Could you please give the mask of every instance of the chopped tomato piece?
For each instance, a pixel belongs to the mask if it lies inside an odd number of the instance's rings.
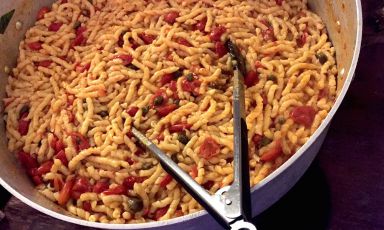
[[[127,111],[128,115],[131,115],[129,116],[134,117],[138,111],[140,109],[136,106],[133,106],[129,107]]]
[[[143,40],[145,44],[151,44],[156,38],[156,36],[155,35],[151,35],[143,33],[142,33],[138,35],[140,36],[139,37]]]
[[[260,145],[258,144],[260,144],[262,139],[262,135],[256,134],[252,137],[252,141],[256,147]]]
[[[37,175],[33,176],[32,175],[32,180],[36,186],[37,185],[43,184],[43,181],[41,176]]]
[[[191,168],[190,175],[192,178],[196,178],[198,176],[198,172],[197,165],[193,165]]]
[[[169,205],[166,206],[162,208],[157,209],[155,213],[155,220],[159,220],[160,218],[166,214],[169,208]]]
[[[135,183],[141,183],[146,179],[148,178],[144,177],[130,176],[129,176],[128,177],[124,179],[123,184],[123,185],[126,189],[131,190],[133,189]]]
[[[173,179],[173,177],[171,175],[167,174],[167,175],[163,177],[163,178],[160,182],[160,184],[159,182],[160,187],[165,188]]]
[[[60,150],[56,155],[55,158],[59,159],[62,163],[63,165],[68,166],[68,160],[64,150]]]
[[[159,134],[156,138],[156,140],[160,141],[159,142],[164,140],[164,133]]]
[[[214,184],[214,181],[208,180],[210,181],[205,182],[202,186],[207,190],[210,190]]]
[[[312,125],[316,112],[313,107],[309,106],[298,106],[294,108],[293,108],[290,114],[290,116],[294,121],[296,123],[303,125],[308,128],[309,127]]]
[[[114,59],[121,59],[123,63],[124,66],[126,66],[132,63],[133,59],[134,58],[130,55],[124,54],[118,54],[120,55],[115,55]]]
[[[284,0],[275,0],[277,5],[281,6],[283,1]]]
[[[77,120],[75,120],[75,116],[71,111],[67,111],[68,113],[68,119],[70,123],[74,123],[76,121],[77,123]],[[75,124],[76,126],[76,123]]]
[[[181,45],[187,46],[188,47],[192,47],[192,44],[187,40],[185,38],[179,37],[176,42]]]
[[[49,12],[50,12],[50,8],[46,7],[43,7],[38,11],[37,16],[37,20],[43,19],[45,14]]]
[[[306,43],[308,34],[306,33],[308,32],[306,32],[302,33],[299,37],[300,38],[297,38],[296,42],[299,47],[303,47]]]
[[[68,3],[68,0],[61,0],[60,4],[61,2],[61,4]]]
[[[167,73],[169,74],[165,74],[161,77],[160,82],[162,86],[166,84],[171,82],[173,79],[173,74],[171,73]]]
[[[169,132],[172,133],[184,131],[185,129],[189,129],[193,126],[192,125],[185,122],[181,123],[179,123],[171,125],[169,128]]]
[[[161,117],[163,117],[167,115],[173,111],[177,109],[177,105],[173,104],[167,104],[169,105],[164,105],[156,108],[156,110],[157,114]]]
[[[46,173],[50,172],[51,168],[53,164],[53,161],[51,160],[49,160],[47,161],[42,164],[41,165],[37,170],[37,174],[40,175],[46,174]]]
[[[52,61],[50,60],[42,60],[44,61],[40,61],[36,63],[37,66],[41,66],[46,68],[50,66],[52,63]]]
[[[23,118],[19,120],[18,132],[19,132],[21,136],[25,136],[28,132],[29,128],[30,120],[25,120],[27,119]]]
[[[71,177],[69,178],[68,178],[59,194],[58,201],[59,205],[65,205],[68,201],[70,198],[72,189],[74,185],[75,181],[76,180],[72,177]]]
[[[226,54],[227,54],[228,51],[227,50],[223,42],[219,41],[215,43],[215,51],[219,58],[220,58]]]
[[[271,27],[263,31],[262,32],[263,39],[266,41],[276,41],[276,39],[273,28]]]
[[[125,161],[129,163],[129,165],[131,165],[135,163],[134,159],[133,161],[132,158],[128,157],[127,158],[126,156]]]
[[[107,190],[103,191],[103,194],[108,195],[122,195],[126,193],[127,191],[127,190],[124,185],[119,185],[113,188],[111,188]]]
[[[18,158],[22,165],[28,170],[32,169],[33,168],[37,168],[38,164],[36,159],[30,155],[30,154],[23,151],[19,151],[18,154]]]
[[[48,28],[49,31],[56,32],[60,29],[63,24],[64,23],[58,22],[54,22],[50,24]]]
[[[259,68],[263,67],[260,61],[256,61],[255,63],[255,67],[256,69]]]
[[[175,23],[177,18],[179,17],[179,13],[174,11],[172,11],[168,13],[164,16],[164,21],[168,23],[169,24],[173,24]]]
[[[172,90],[170,91],[176,92],[177,90],[177,82],[175,81],[171,81],[169,85],[169,88]]]
[[[92,187],[88,179],[84,177],[80,177],[78,178],[77,178],[73,186],[72,190],[71,197],[75,199],[79,199],[82,193],[88,192],[92,191]]]
[[[281,140],[276,140],[271,144],[269,149],[265,152],[264,153],[260,158],[260,160],[264,162],[269,161],[273,161],[282,154],[282,151]]]
[[[133,38],[130,38],[128,39],[131,45],[131,48],[135,50],[137,48],[140,46]]]
[[[84,201],[82,205],[83,209],[86,211],[91,212],[92,211],[92,207],[90,202],[88,201]]]
[[[210,37],[211,41],[220,41],[222,35],[226,32],[226,28],[225,27],[220,25],[220,26],[213,28],[210,34]]]
[[[36,51],[40,50],[42,47],[42,43],[40,42],[34,42],[26,44],[28,45],[29,49]]]
[[[80,35],[77,35],[73,41],[72,40],[71,47],[73,47],[83,45],[85,44],[86,40],[86,39],[83,34],[78,34]]]
[[[205,32],[204,29],[205,31],[206,21],[207,23],[207,18],[204,18],[201,20],[195,25],[197,30],[198,30],[203,33]]]
[[[55,136],[54,136],[50,144],[50,145],[55,151],[55,153],[57,153],[61,151],[62,149],[63,151],[65,147],[64,143]]]
[[[85,26],[81,26],[77,28],[76,31],[76,35],[78,35],[82,34],[86,31],[86,27]]]
[[[187,80],[189,79],[184,79],[181,84],[181,87],[184,91],[192,93],[194,95],[198,95],[198,89],[200,86],[201,82],[197,79],[196,78],[195,74],[192,81]]]
[[[77,151],[81,151],[82,150],[87,149],[91,146],[90,145],[88,141],[84,136],[77,132],[71,132],[69,135],[71,136],[73,144],[74,144]]]
[[[220,151],[220,147],[216,140],[210,137],[207,137],[203,142],[201,146],[200,145],[199,155],[204,158],[207,159],[209,159],[213,157],[214,156],[218,155]]]
[[[103,179],[98,181],[97,181],[95,185],[94,186],[92,191],[99,194],[109,189],[109,182],[107,180]]]
[[[251,87],[258,83],[259,79],[257,72],[256,72],[252,70],[248,72],[244,79],[244,82],[247,87]]]
[[[75,70],[78,72],[82,73],[89,70],[90,68],[90,63],[86,63],[85,65],[80,65],[82,64],[78,63],[75,65]]]
[[[61,178],[57,177],[55,177],[53,181],[53,186],[55,190],[55,191],[59,192],[62,188],[64,183],[63,182]]]

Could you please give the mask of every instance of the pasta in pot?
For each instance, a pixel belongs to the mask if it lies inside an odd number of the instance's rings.
[[[50,199],[67,208],[69,212],[87,220],[108,223],[133,223],[168,219],[198,211],[202,207],[164,171],[153,156],[139,145],[130,132],[132,125],[142,131],[199,183],[212,193],[232,182],[233,127],[232,122],[232,68],[224,42],[228,38],[238,45],[247,62],[246,89],[246,120],[248,128],[251,186],[256,184],[289,158],[304,144],[325,118],[335,99],[337,70],[334,50],[321,19],[308,9],[306,0],[202,1],[191,0],[155,1],[133,0],[60,0],[49,7],[44,7],[39,12],[36,23],[27,33],[19,48],[19,57],[6,86],[5,110],[7,114],[6,123],[9,150],[15,153],[39,190]]]

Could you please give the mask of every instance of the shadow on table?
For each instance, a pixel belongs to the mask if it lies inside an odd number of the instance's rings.
[[[329,187],[324,174],[316,159],[308,170],[295,186],[280,200],[253,220],[259,230],[293,229],[298,230],[304,229],[319,230],[327,229],[329,221],[331,209],[331,203]]]

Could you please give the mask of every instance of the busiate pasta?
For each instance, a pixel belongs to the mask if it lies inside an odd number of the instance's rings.
[[[248,127],[251,186],[255,185],[294,154],[308,139],[321,123],[331,108],[336,96],[337,67],[335,61],[335,50],[328,38],[325,26],[319,16],[308,10],[306,0],[202,0],[151,0],[61,0],[40,10],[35,25],[27,31],[25,39],[20,44],[17,64],[11,73],[6,88],[7,96],[4,100],[8,143],[9,150],[15,153],[41,193],[83,219],[108,223],[134,223],[168,219],[198,211],[202,207],[164,171],[153,156],[139,145],[130,132],[133,125],[152,140],[199,183],[212,193],[232,182],[233,127],[232,122],[232,67],[224,43],[226,39],[231,39],[240,49],[247,62],[246,89],[246,120]]]

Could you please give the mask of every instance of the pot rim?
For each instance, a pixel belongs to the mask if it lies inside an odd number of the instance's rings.
[[[255,191],[260,189],[265,186],[288,168],[299,158],[303,155],[325,129],[329,124],[344,98],[349,87],[353,79],[360,52],[362,36],[362,28],[363,24],[361,0],[355,1],[356,5],[356,11],[357,23],[356,27],[357,31],[352,61],[345,81],[343,87],[332,108],[325,119],[306,143],[291,157],[279,167],[257,184],[251,188],[251,195]],[[46,208],[30,200],[17,191],[13,188],[0,177],[0,184],[14,196],[29,206],[41,212],[57,219],[71,223],[88,227],[107,229],[146,229],[156,227],[163,227],[188,221],[191,219],[199,217],[208,214],[205,210],[168,220],[150,222],[146,223],[132,224],[116,224],[92,222],[72,216],[64,215]]]

